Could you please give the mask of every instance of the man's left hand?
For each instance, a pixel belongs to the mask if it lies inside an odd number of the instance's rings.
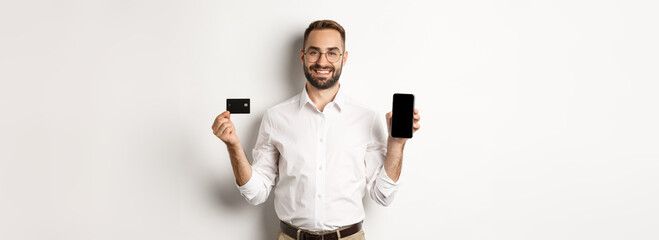
[[[407,140],[407,138],[396,138],[391,136],[391,122],[392,112],[390,112],[386,114],[386,117],[389,136],[388,137],[388,143],[391,144],[398,144],[403,145]],[[420,120],[419,110],[415,108],[414,111],[413,120],[414,118],[413,127],[413,133],[420,129],[420,124],[418,123]]]

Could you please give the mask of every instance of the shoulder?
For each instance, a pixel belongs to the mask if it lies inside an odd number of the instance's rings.
[[[300,98],[300,94],[297,94],[293,96],[267,109],[266,110],[264,116],[266,118],[270,118],[278,116],[286,115],[297,108],[299,105]]]
[[[346,107],[347,110],[352,112],[359,113],[359,115],[364,116],[375,118],[380,114],[375,110],[350,97],[346,96],[344,98],[344,103]]]

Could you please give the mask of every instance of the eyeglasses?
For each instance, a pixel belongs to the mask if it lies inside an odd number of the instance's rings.
[[[329,51],[325,53],[320,52],[319,50],[311,49],[309,50],[304,52],[304,54],[309,62],[317,62],[322,54],[325,54],[327,60],[330,62],[334,63],[339,61],[344,53],[341,53],[339,50],[335,49]]]

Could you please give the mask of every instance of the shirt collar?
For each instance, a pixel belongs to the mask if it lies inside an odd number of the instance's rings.
[[[342,108],[345,107],[345,98],[346,98],[343,93],[341,86],[339,84],[339,89],[332,102],[328,103],[328,107],[331,103],[333,103],[337,106],[339,111],[342,111]],[[306,83],[304,88],[303,86],[303,90],[300,94],[300,96],[298,110],[302,109],[303,106],[308,103],[314,105],[310,98],[309,99],[308,93],[306,89]]]

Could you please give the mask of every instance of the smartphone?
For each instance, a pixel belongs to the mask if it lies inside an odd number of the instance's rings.
[[[227,99],[226,102],[226,110],[230,112],[230,114],[249,114],[250,112],[250,100],[251,99],[248,98],[244,99]]]
[[[414,94],[395,93],[393,96],[393,103],[391,123],[391,136],[398,138],[412,138],[413,134],[413,127],[414,105]]]

